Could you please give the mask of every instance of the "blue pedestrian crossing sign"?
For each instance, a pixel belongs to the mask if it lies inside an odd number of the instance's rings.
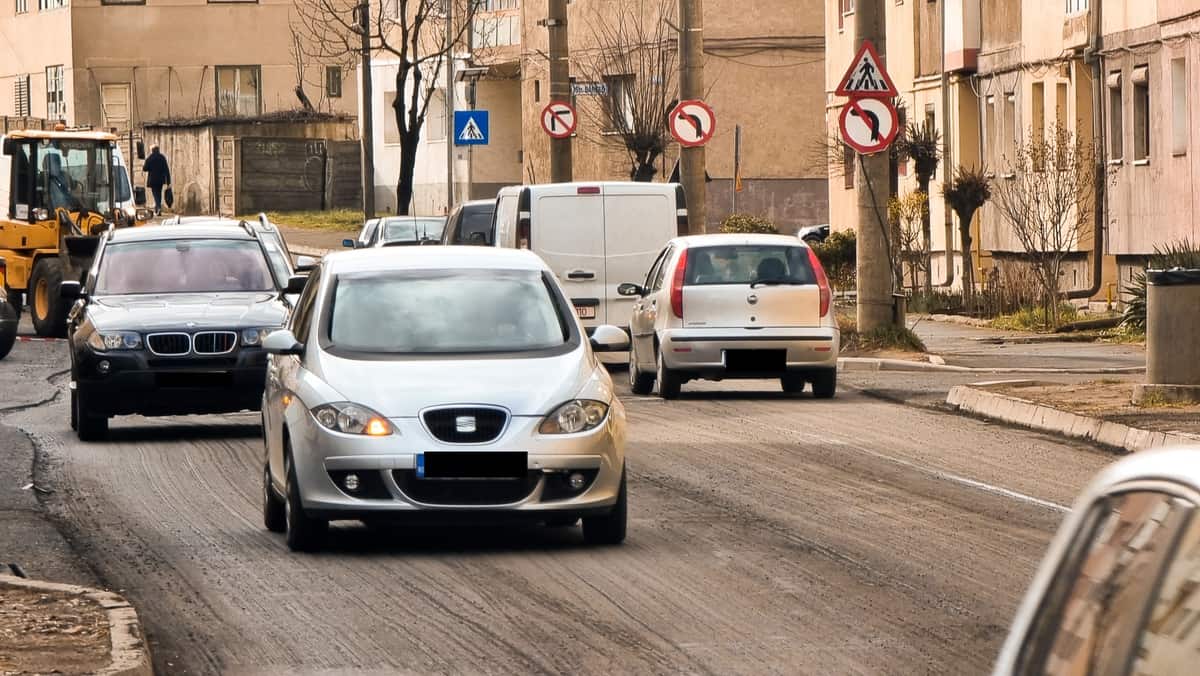
[[[454,111],[454,144],[462,146],[479,145],[487,145],[489,141],[489,110],[471,110],[467,111]]]

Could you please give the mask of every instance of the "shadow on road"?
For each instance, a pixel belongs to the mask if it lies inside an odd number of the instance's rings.
[[[592,549],[584,544],[581,527],[547,527],[526,523],[498,523],[475,525],[376,523],[367,526],[353,522],[340,522],[331,527],[321,552],[343,556],[370,556],[382,554],[471,556],[511,553],[563,551],[577,549]]]
[[[171,442],[184,440],[194,441],[256,438],[262,438],[262,426],[256,422],[249,424],[207,424],[203,425],[171,424],[127,426],[122,425],[110,427],[107,438],[111,442]]]

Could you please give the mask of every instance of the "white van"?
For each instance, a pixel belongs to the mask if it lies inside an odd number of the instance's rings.
[[[566,288],[581,321],[588,330],[605,323],[628,328],[633,299],[619,295],[616,288],[625,281],[642,279],[667,241],[676,237],[681,226],[686,230],[687,212],[682,186],[673,183],[595,182],[504,187],[498,194],[491,241],[498,247],[531,249],[546,262]]]

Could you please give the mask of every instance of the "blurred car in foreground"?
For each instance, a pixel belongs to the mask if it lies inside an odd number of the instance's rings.
[[[9,301],[4,286],[0,283],[0,359],[4,358],[11,351],[16,339],[19,318],[17,312]]]
[[[1019,610],[993,672],[996,676],[1082,674],[1169,676],[1199,673],[1200,669],[1200,450],[1200,446],[1139,452],[1108,467],[1087,486],[1057,533]]]
[[[682,384],[692,379],[779,378],[785,393],[800,393],[809,382],[815,397],[828,398],[835,396],[840,335],[831,306],[831,289],[814,251],[795,238],[778,235],[744,234],[719,234],[675,238],[662,250],[642,282],[620,284],[618,293],[635,298],[630,322],[632,341],[629,362],[630,383],[635,394],[648,394],[656,382],[662,398],[678,397]]]
[[[802,240],[807,244],[811,246],[822,244],[828,237],[830,233],[830,224],[819,224],[821,225],[808,226],[800,229],[797,233],[797,237]]]
[[[588,340],[563,289],[545,263],[531,252],[479,247],[435,247],[423,250],[388,248],[328,255],[311,274],[288,328],[269,335],[263,344],[271,355],[263,411],[267,454],[263,466],[263,515],[266,528],[283,533],[291,550],[319,548],[330,521],[434,517],[476,523],[489,518],[522,518],[568,527],[582,518],[584,539],[593,543],[621,543],[626,532],[625,415],[609,376],[593,351],[628,349],[628,336],[615,326],[600,326]]]

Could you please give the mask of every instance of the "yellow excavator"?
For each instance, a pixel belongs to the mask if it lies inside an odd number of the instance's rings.
[[[70,304],[60,297],[61,281],[84,281],[97,248],[100,235],[110,227],[131,227],[149,222],[152,213],[145,207],[145,189],[132,190],[115,135],[103,132],[70,130],[60,127],[52,131],[39,130],[11,131],[0,138],[0,277],[8,302],[19,316],[23,304],[28,304],[35,333],[44,337],[63,337]]]

